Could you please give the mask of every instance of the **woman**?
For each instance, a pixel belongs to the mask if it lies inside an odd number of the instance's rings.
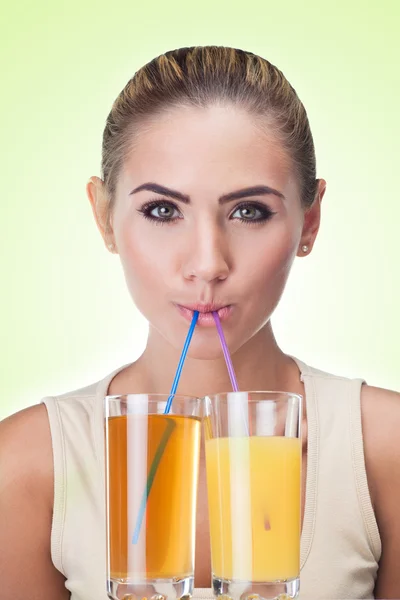
[[[394,443],[400,430],[400,398],[396,393],[367,386],[362,380],[350,380],[322,373],[283,353],[276,341],[269,321],[282,293],[295,257],[310,254],[318,232],[325,180],[317,179],[313,141],[304,107],[280,71],[264,59],[232,48],[198,47],[167,52],[138,71],[118,97],[108,117],[103,138],[102,178],[91,177],[86,189],[99,230],[109,251],[119,255],[132,299],[150,323],[147,346],[141,357],[93,386],[58,397],[49,397],[1,422],[1,599],[20,598],[91,600],[105,598],[104,474],[102,397],[108,394],[168,391],[193,311],[201,312],[177,392],[199,396],[231,389],[215,328],[209,327],[212,309],[224,315],[224,329],[241,389],[284,389],[305,396],[302,495],[301,598],[400,598],[400,521],[397,516],[400,499],[400,450]],[[197,529],[195,586],[202,589],[210,586],[210,560],[203,452],[202,456]]]

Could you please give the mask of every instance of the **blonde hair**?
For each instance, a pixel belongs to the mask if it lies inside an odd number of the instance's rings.
[[[167,52],[151,61],[135,73],[116,99],[108,116],[103,134],[102,153],[102,177],[109,200],[109,214],[114,201],[118,176],[125,159],[132,145],[132,138],[141,121],[175,106],[184,106],[206,107],[217,102],[227,102],[245,108],[254,116],[263,118],[278,136],[284,148],[290,157],[299,179],[302,204],[306,209],[313,203],[317,189],[315,152],[313,140],[306,112],[294,89],[279,69],[266,60],[250,52],[227,47],[207,46],[183,48]]]

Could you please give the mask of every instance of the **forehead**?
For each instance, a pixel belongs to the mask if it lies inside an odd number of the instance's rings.
[[[132,141],[132,148],[125,162],[120,179],[120,184],[124,187],[151,181],[173,187],[189,194],[199,190],[212,190],[219,193],[229,192],[232,188],[257,184],[266,184],[288,193],[288,187],[296,186],[290,158],[280,142],[266,124],[257,120],[245,110],[230,106],[212,106],[207,108],[182,107],[171,109],[164,113],[154,116],[139,127]]]

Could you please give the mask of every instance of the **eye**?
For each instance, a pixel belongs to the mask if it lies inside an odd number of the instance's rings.
[[[142,214],[146,218],[153,221],[164,222],[174,221],[182,216],[180,212],[176,206],[172,203],[164,201],[153,201],[144,205],[142,208],[138,209],[138,212]]]
[[[149,215],[150,215],[157,218],[164,218],[169,219],[174,218],[176,209],[172,206],[166,205],[159,205],[150,210]]]
[[[247,204],[242,204],[235,209],[230,218],[234,219],[238,219],[244,222],[250,222],[255,223],[265,221],[271,218],[275,213],[270,210],[267,206],[261,204],[253,203],[245,203]]]

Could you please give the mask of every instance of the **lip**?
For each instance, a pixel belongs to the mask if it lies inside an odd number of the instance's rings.
[[[198,311],[199,313],[197,324],[206,327],[215,327],[215,321],[212,313],[217,312],[221,321],[226,321],[232,313],[233,307],[232,305],[222,305],[224,306],[213,304],[192,304],[184,305],[176,304],[176,306],[183,317],[188,321],[192,321],[194,311]]]

